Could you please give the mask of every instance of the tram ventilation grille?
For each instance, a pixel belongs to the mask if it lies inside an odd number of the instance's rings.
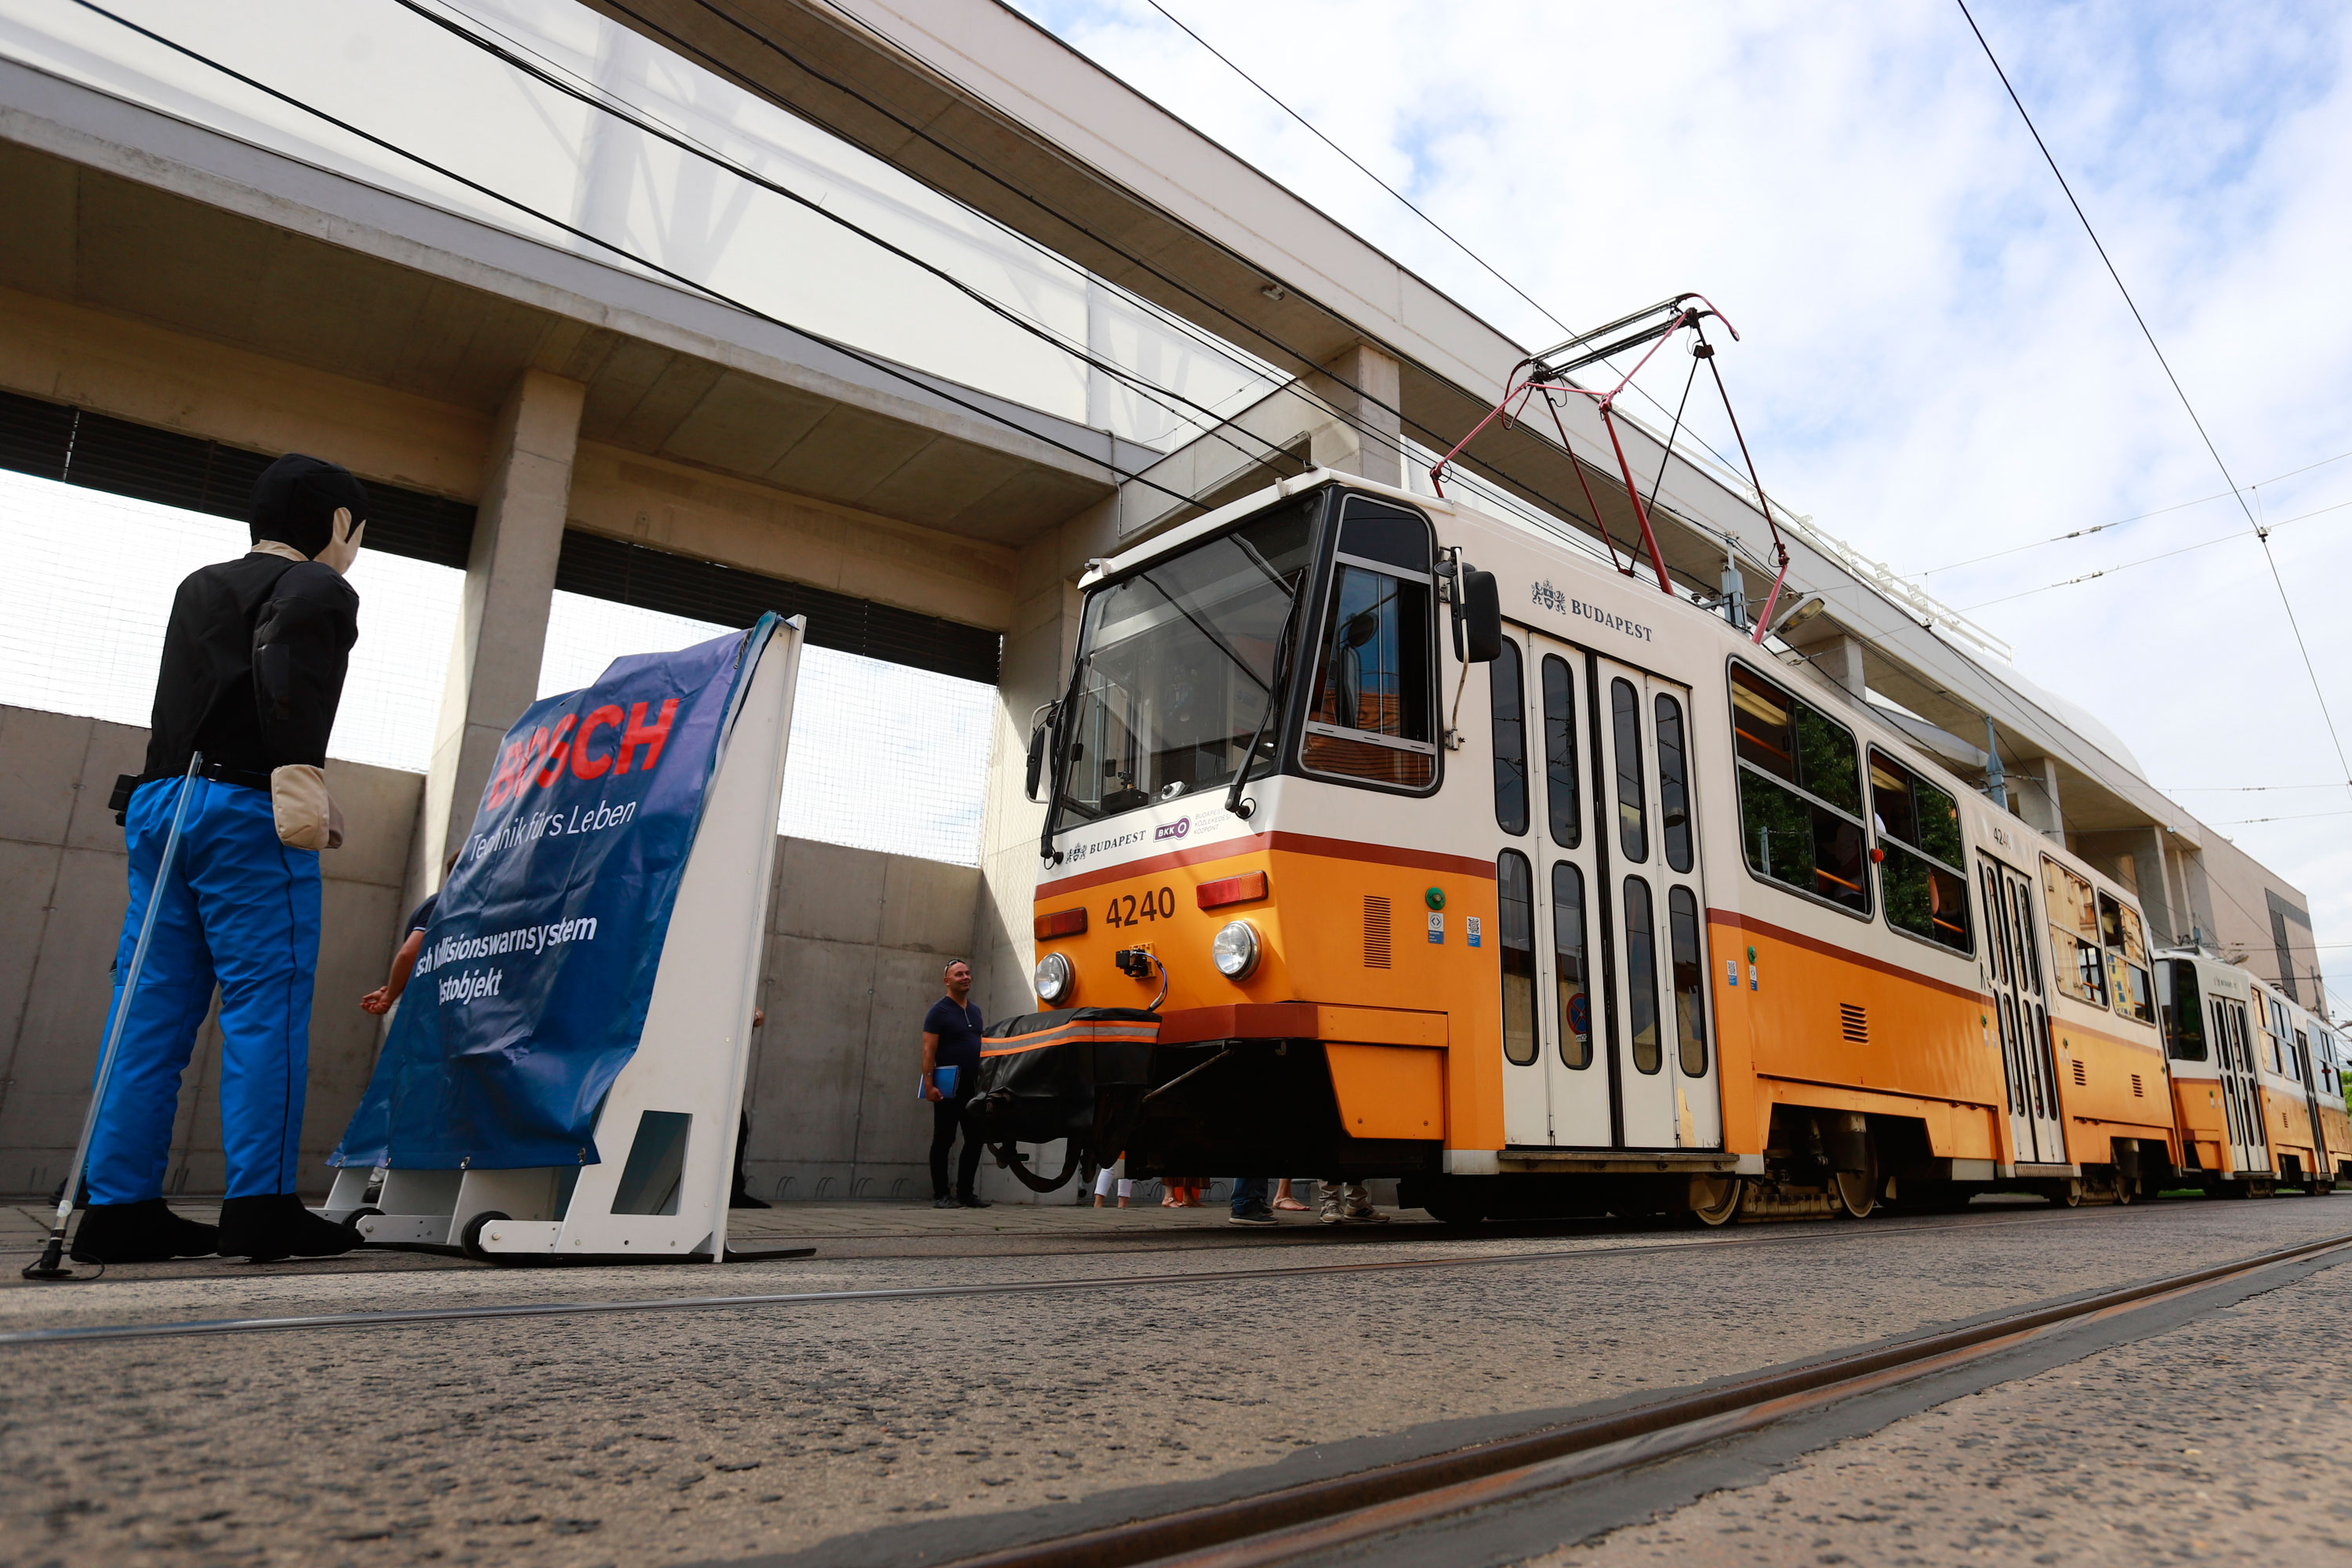
[[[2131,1076],[2133,1096],[2137,1098],[2145,1098],[2142,1075],[2134,1072]]]
[[[1839,1004],[1842,1032],[1844,1040],[1854,1043],[1867,1043],[1869,1036],[1865,1010],[1860,1005],[1850,1004]]]
[[[2087,1076],[2085,1065],[2078,1058],[2072,1061],[2072,1071],[2074,1083],[2079,1087],[2087,1087]]]
[[[1367,895],[1364,899],[1364,964],[1367,968],[1388,969],[1391,967],[1391,910],[1390,899],[1384,896]]]

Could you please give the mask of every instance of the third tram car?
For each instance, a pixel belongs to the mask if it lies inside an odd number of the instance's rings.
[[[1318,470],[1214,511],[1089,569],[1072,681],[1033,736],[1033,784],[1048,804],[1034,911],[1040,1006],[1153,1010],[1150,1089],[1123,1149],[1132,1174],[1265,1172],[1401,1180],[1401,1200],[1441,1217],[1688,1213],[1703,1220],[1949,1205],[2000,1188],[2126,1202],[2184,1182],[2242,1192],[2329,1181],[2351,1156],[2332,1035],[2244,970],[2153,940],[2132,893],[1950,774],[1879,711],[1717,614],[1458,504]]]

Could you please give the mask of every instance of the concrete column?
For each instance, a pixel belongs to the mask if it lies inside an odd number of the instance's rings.
[[[1339,416],[1310,431],[1310,458],[1317,465],[1400,488],[1403,486],[1401,408],[1401,368],[1398,360],[1381,350],[1361,342],[1327,363],[1324,374],[1307,376],[1307,386]]]
[[[1863,642],[1851,637],[1840,636],[1818,646],[1809,646],[1801,650],[1819,670],[1859,702],[1864,701],[1865,685]]]
[[[1060,699],[1067,688],[1081,604],[1075,584],[1089,556],[1109,553],[1117,502],[1106,501],[1029,543],[1022,552],[1014,609],[1003,643],[983,820],[980,885],[973,923],[974,1002],[991,1020],[1026,1011],[1034,1006],[1033,902],[1041,868],[1036,850],[1046,808],[1024,795],[1025,753],[1032,715],[1039,706]]]
[[[442,858],[469,827],[502,734],[536,696],[585,390],[583,384],[529,369],[516,381],[501,410],[488,447],[463,598],[426,784],[412,887],[436,887]]]
[[[2147,927],[2147,936],[2152,946],[2168,946],[2180,930],[2174,914],[2178,907],[2173,896],[2166,845],[2166,829],[2153,825],[2145,831],[2146,847],[2134,852],[2137,889]]]
[[[2054,759],[2043,757],[2030,759],[2011,768],[2009,786],[2019,814],[2028,825],[2064,843],[2064,827],[2060,804],[2059,782]]]

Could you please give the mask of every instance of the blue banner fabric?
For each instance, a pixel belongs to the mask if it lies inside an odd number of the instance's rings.
[[[637,1047],[676,894],[739,692],[749,674],[747,651],[765,646],[775,618],[769,616],[750,630],[679,651],[618,658],[591,688],[536,702],[507,733],[469,835],[441,893],[415,971],[369,1085],[330,1164],[419,1169],[512,1169],[597,1163],[592,1131],[604,1096]]]

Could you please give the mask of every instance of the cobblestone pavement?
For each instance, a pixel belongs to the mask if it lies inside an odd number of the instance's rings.
[[[2065,1213],[2027,1206],[1929,1221],[1763,1226],[1732,1233],[1528,1234],[1462,1241],[1408,1226],[1292,1247],[1247,1232],[1175,1258],[1103,1247],[1039,1257],[968,1247],[962,1256],[823,1257],[803,1262],[625,1270],[376,1269],[366,1257],[341,1271],[215,1265],[203,1276],[148,1277],[128,1268],[88,1287],[0,1289],[0,1329],[509,1301],[828,1289],[1547,1253],[1496,1266],[1225,1279],[1049,1293],[474,1322],[11,1349],[0,1449],[0,1562],[117,1564],[697,1562],[814,1548],[810,1560],[896,1561],[888,1538],[845,1545],[842,1538],[914,1521],[971,1520],[1048,1506],[1075,1524],[1108,1492],[1161,1486],[1163,1500],[1239,1490],[1553,1418],[1575,1408],[2352,1228],[2352,1200],[2286,1199]]]
[[[2342,1564],[2352,1562],[2352,1373],[2346,1370],[2346,1325],[2352,1322],[2352,1268],[2337,1267],[2135,1343],[1948,1403],[1808,1457],[1765,1483],[1711,1495],[1664,1517],[1538,1560],[1535,1568],[1632,1568],[1633,1564],[1816,1565],[2206,1563]]]

